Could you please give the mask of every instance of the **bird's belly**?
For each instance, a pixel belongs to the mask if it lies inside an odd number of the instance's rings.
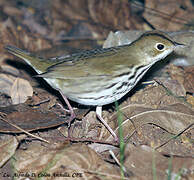
[[[47,78],[44,78],[47,82],[49,84],[55,89],[58,90],[60,89],[67,98],[71,100],[80,104],[92,106],[102,106],[116,101],[123,97],[128,91],[127,92],[128,87],[126,86],[122,86],[122,88],[118,88],[122,85],[122,82],[120,81],[116,83],[113,84],[115,84],[114,87],[110,88],[100,88],[100,81],[97,85],[91,84],[93,83],[88,83],[88,87],[87,85],[83,86],[84,85],[78,85],[75,87],[68,87],[68,86],[64,81],[64,84],[60,84],[60,80]]]
[[[114,94],[116,95],[111,94],[107,95],[103,95],[102,93],[91,95],[93,94],[88,94],[88,96],[83,96],[85,97],[79,96],[68,96],[70,97],[66,96],[71,100],[74,101],[80,104],[92,106],[101,106],[112,103],[118,100],[124,96],[127,92],[120,94]]]
[[[77,80],[75,79],[71,81],[56,79],[52,79],[46,78],[45,79],[52,87],[58,90],[60,89],[67,98],[78,103],[85,105],[98,106],[102,106],[116,101],[120,99],[132,89],[139,81],[147,71],[151,65],[150,65],[137,69],[139,70],[135,71],[129,75],[130,74],[123,75],[120,77],[109,79],[108,78],[104,80],[102,79],[95,80],[95,81],[91,79],[81,79]]]

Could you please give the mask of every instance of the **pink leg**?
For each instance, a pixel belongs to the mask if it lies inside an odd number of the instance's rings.
[[[68,122],[68,127],[72,126],[71,125],[71,123],[75,118],[76,116],[71,105],[70,104],[67,98],[60,89],[57,89],[60,93],[68,107],[69,111],[71,115],[70,114],[70,118]]]
[[[115,142],[119,142],[119,140],[117,136],[113,130],[112,129],[102,117],[102,107],[101,106],[97,106],[96,109],[96,114],[98,118],[104,125],[108,130],[114,138]]]

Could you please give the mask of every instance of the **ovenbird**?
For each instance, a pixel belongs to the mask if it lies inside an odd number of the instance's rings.
[[[67,98],[78,103],[85,105],[97,106],[96,111],[97,116],[112,134],[117,141],[117,137],[114,132],[103,119],[101,115],[102,111],[102,106],[117,101],[130,91],[139,81],[150,68],[157,62],[163,59],[172,52],[178,46],[182,45],[174,41],[163,32],[155,31],[151,31],[145,33],[136,40],[130,44],[121,46],[102,49],[97,49],[85,51],[66,57],[59,57],[55,58],[60,62],[54,63],[52,61],[40,58],[15,47],[9,45],[5,47],[9,52],[21,58],[34,68],[39,75],[37,76],[44,78],[52,87],[60,92],[68,106],[71,113],[71,120],[75,119],[75,115],[72,108],[67,99]]]

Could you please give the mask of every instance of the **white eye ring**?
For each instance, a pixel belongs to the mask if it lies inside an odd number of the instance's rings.
[[[162,43],[156,43],[155,48],[159,51],[164,51],[165,49],[165,45]]]

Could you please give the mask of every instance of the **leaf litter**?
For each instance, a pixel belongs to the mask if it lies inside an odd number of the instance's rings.
[[[110,30],[124,30],[129,29],[150,30],[152,26],[165,31],[185,29],[191,28],[187,19],[191,19],[193,8],[190,1],[180,2],[166,2],[159,7],[154,1],[145,1],[145,4],[139,3],[139,7],[134,8],[135,6],[127,1],[111,3],[84,0],[77,3],[73,1],[65,1],[58,0],[54,3],[49,0],[43,0],[33,3],[21,1],[23,3],[2,1],[0,5],[2,9],[0,16],[0,57],[0,89],[1,105],[0,112],[4,114],[3,118],[29,132],[37,134],[53,143],[47,144],[26,136],[16,141],[19,136],[14,134],[22,132],[1,121],[0,126],[1,137],[11,133],[7,140],[1,139],[2,168],[1,172],[6,173],[6,168],[11,169],[10,175],[18,175],[17,179],[22,179],[22,173],[30,173],[39,174],[48,179],[53,179],[49,175],[56,173],[62,176],[76,174],[86,179],[102,178],[113,179],[120,178],[119,168],[110,156],[109,150],[113,151],[118,157],[119,151],[118,147],[113,143],[102,144],[98,142],[92,143],[93,138],[105,143],[113,141],[108,132],[96,119],[93,109],[88,113],[82,106],[75,104],[77,114],[82,121],[76,120],[73,124],[72,135],[74,139],[85,138],[92,140],[84,143],[72,144],[64,140],[67,133],[67,127],[64,123],[68,118],[67,113],[62,112],[55,94],[48,86],[42,85],[42,81],[36,81],[32,78],[19,66],[14,67],[4,60],[11,59],[17,63],[22,61],[6,53],[3,48],[7,43],[31,51],[38,51],[42,56],[52,57],[63,54],[67,56],[72,50],[79,51],[80,47],[86,49],[101,45],[100,41],[95,42],[94,39],[101,40],[107,36]],[[171,175],[177,175],[183,168],[182,177],[191,177],[193,160],[193,127],[153,152],[154,148],[159,146],[175,135],[181,132],[193,123],[194,118],[193,105],[193,66],[182,67],[169,64],[161,72],[154,74],[158,83],[144,86],[140,85],[129,93],[129,97],[120,101],[120,109],[124,115],[123,124],[124,137],[128,140],[125,150],[125,167],[130,174],[130,179],[150,179],[154,176],[151,167],[155,164],[157,179],[165,179],[168,174],[169,157],[171,157],[173,167]],[[193,44],[192,33],[184,33],[174,36],[183,42],[188,42],[189,46],[181,53],[187,57],[190,66],[193,62]],[[116,112],[112,106],[108,106],[103,113],[103,117],[116,132],[118,128]],[[167,16],[161,13],[157,16],[150,15],[154,12],[149,10],[151,9],[169,12]],[[20,89],[25,89],[26,94],[23,98],[24,93]],[[180,17],[185,19],[180,23]],[[88,43],[82,39],[89,39]],[[65,45],[60,46],[62,41]],[[5,150],[8,146],[10,151]],[[57,44],[56,49],[53,44]],[[25,150],[21,148],[25,145]]]

